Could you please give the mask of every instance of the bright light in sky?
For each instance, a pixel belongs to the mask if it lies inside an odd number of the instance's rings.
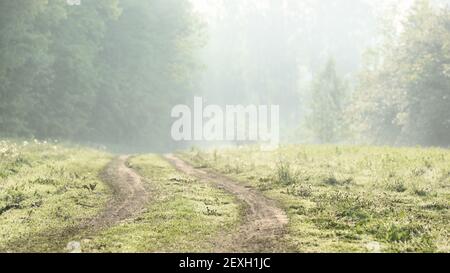
[[[195,10],[203,15],[208,16],[214,15],[217,11],[217,8],[218,4],[222,1],[218,0],[190,0],[193,5]]]
[[[216,16],[218,11],[219,11],[222,4],[223,0],[189,0],[193,5],[195,10],[200,13],[206,17]],[[379,6],[382,9],[388,6],[397,5],[398,7],[398,11],[403,14],[409,9],[414,2],[414,0],[376,0],[378,1],[370,0],[360,0],[365,1],[375,6]],[[267,2],[267,0],[242,0],[242,2],[257,4],[262,4],[262,2]],[[303,1],[306,3],[311,0],[295,0],[298,1]],[[284,0],[277,0],[282,1]]]

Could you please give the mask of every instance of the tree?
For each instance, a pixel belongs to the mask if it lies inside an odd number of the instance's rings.
[[[80,136],[85,132],[90,113],[94,107],[94,98],[99,90],[102,68],[98,64],[98,57],[102,50],[106,41],[104,37],[108,23],[119,17],[118,2],[109,0],[95,1],[83,1],[82,5],[76,6],[70,6],[63,2],[54,0],[49,2],[44,11],[37,21],[40,31],[49,33],[50,43],[48,49],[52,62],[46,74],[42,75],[40,79],[41,83],[35,83],[32,98],[34,102],[29,108],[30,114],[27,120],[27,127],[31,129],[34,135],[39,138],[45,138],[49,137],[73,140],[80,140]],[[57,19],[53,18],[55,13],[62,14]]]
[[[27,0],[18,0],[16,1],[0,1],[0,8],[0,111],[0,133],[4,136],[28,135],[31,133],[25,121],[28,115],[27,107],[33,102],[30,99],[34,84],[39,80],[40,75],[45,74],[48,70],[51,63],[51,58],[48,53],[48,48],[50,41],[47,35],[37,29],[33,22],[45,11],[46,1],[42,0],[31,1]]]
[[[417,143],[425,145],[435,145],[440,146],[449,145],[450,125],[450,15],[449,9],[436,10],[432,8],[428,1],[417,1],[405,26],[405,31],[402,36],[400,46],[396,51],[397,55],[396,62],[399,73],[401,88],[404,92],[404,98],[405,102],[396,120],[402,128],[402,133],[400,141],[408,143]]]
[[[84,0],[81,5],[69,5],[63,0],[16,0],[0,2],[0,98],[0,137],[21,137],[54,138],[76,141],[100,143],[132,149],[160,150],[170,148],[170,108],[179,103],[184,103],[193,91],[197,64],[194,51],[199,47],[198,38],[199,28],[188,1],[180,0]]]
[[[311,112],[307,118],[308,126],[313,133],[315,139],[321,143],[331,143],[341,141],[344,133],[344,127],[343,112],[345,108],[346,92],[345,86],[337,75],[334,61],[331,57],[325,67],[313,82],[312,87],[312,99]]]
[[[367,65],[361,74],[360,85],[350,112],[354,120],[354,127],[358,133],[370,137],[375,143],[406,144],[415,144],[445,146],[450,144],[448,137],[450,130],[450,76],[449,72],[450,62],[450,11],[446,8],[433,8],[428,1],[420,0],[415,3],[403,27],[403,31],[395,41],[390,41],[385,46],[385,50],[378,53],[380,58]],[[379,65],[372,65],[378,61]]]
[[[98,142],[124,146],[135,149],[141,149],[164,150],[173,145],[170,136],[171,119],[170,114],[171,108],[177,104],[186,102],[193,91],[197,63],[194,57],[200,35],[195,18],[192,14],[188,2],[181,0],[156,0],[152,1],[129,0],[121,2],[122,14],[117,20],[110,23],[106,33],[104,49],[99,56],[99,63],[102,68],[100,88],[95,100],[95,107],[91,114],[87,138]]]

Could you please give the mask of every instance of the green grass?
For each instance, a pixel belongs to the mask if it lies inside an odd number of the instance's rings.
[[[238,224],[240,217],[240,210],[233,197],[214,187],[178,173],[170,164],[157,155],[143,155],[132,159],[131,164],[145,179],[145,183],[151,196],[151,200],[146,210],[134,219],[128,220],[95,235],[84,238],[78,238],[82,243],[82,250],[88,252],[205,252],[214,251],[214,242],[220,238],[222,232],[229,232]]]
[[[110,194],[109,190],[99,179],[98,174],[110,160],[111,156],[106,153],[84,148],[36,141],[21,143],[3,140],[0,144],[0,252],[54,252],[63,251],[68,239],[84,219],[94,216],[102,209]]]
[[[272,152],[264,152],[255,147],[207,151],[193,150],[183,153],[183,157],[198,167],[214,169],[251,186],[278,202],[287,212],[290,220],[287,232],[279,243],[299,252],[361,252],[372,251],[395,252],[450,252],[450,151],[443,149],[316,146],[284,146]],[[158,155],[144,155],[133,158],[130,163],[143,177],[151,198],[147,207],[140,215],[94,234],[78,228],[82,222],[98,214],[111,194],[106,185],[99,180],[99,173],[113,157],[109,154],[91,149],[54,143],[0,141],[0,252],[63,252],[66,244],[71,240],[81,241],[83,252],[215,252],[214,244],[226,233],[234,232],[241,219],[241,209],[234,197],[210,185],[180,174]]]
[[[288,231],[282,242],[291,249],[301,252],[361,252],[372,251],[395,252],[450,252],[450,150],[441,149],[369,147],[307,146],[298,146],[292,145],[270,152],[264,152],[255,147],[202,151],[195,149],[181,155],[198,167],[214,169],[262,191],[265,195],[278,201],[288,213],[290,221]]]

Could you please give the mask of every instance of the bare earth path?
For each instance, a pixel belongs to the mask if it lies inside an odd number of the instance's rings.
[[[126,165],[127,164],[128,156],[120,156],[115,159],[106,167],[101,176],[102,180],[109,185],[113,191],[113,195],[106,207],[100,214],[86,224],[88,228],[95,230],[111,226],[120,221],[134,216],[143,210],[147,203],[148,199],[148,194],[141,180],[141,177],[133,170]]]
[[[245,186],[222,175],[209,171],[197,169],[191,165],[172,154],[165,155],[165,157],[177,170],[183,172],[188,175],[193,176],[205,182],[210,183],[233,194],[243,203],[246,208],[243,222],[238,231],[233,234],[224,234],[221,238],[217,238],[216,246],[217,246],[216,252],[278,252],[289,251],[286,249],[280,249],[278,241],[283,234],[288,221],[288,217],[283,210],[276,206],[274,202],[268,199],[256,190]]]

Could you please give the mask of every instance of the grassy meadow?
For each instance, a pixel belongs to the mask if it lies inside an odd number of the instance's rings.
[[[151,195],[149,203],[144,211],[134,218],[122,221],[112,226],[94,232],[81,227],[83,223],[99,214],[105,207],[107,202],[112,196],[112,192],[101,178],[102,171],[114,156],[107,153],[82,147],[35,141],[29,142],[5,141],[0,141],[0,252],[64,252],[68,242],[79,242],[83,252],[195,252],[214,251],[215,243],[220,234],[228,232],[238,225],[240,218],[240,208],[232,196],[210,185],[180,174],[159,155],[145,155],[134,157],[127,163],[142,176],[145,186]]]
[[[290,145],[271,151],[261,151],[257,146],[209,150],[192,149],[178,154],[183,159],[204,170],[213,170],[255,189],[275,202],[288,213],[289,223],[286,232],[278,243],[287,252],[450,252],[450,151],[445,149],[332,146],[308,146]],[[0,145],[0,252],[64,252],[68,241],[80,242],[83,252],[216,252],[223,236],[235,232],[243,220],[244,206],[232,195],[212,185],[180,173],[160,155],[153,154],[132,156],[126,164],[140,175],[150,198],[143,211],[136,216],[96,231],[81,228],[81,224],[101,213],[113,193],[101,178],[102,171],[115,156],[102,151],[53,142],[1,140]]]
[[[261,191],[268,197],[277,201],[287,212],[290,220],[288,230],[282,242],[288,248],[300,252],[450,252],[450,151],[441,149],[369,147],[309,146],[283,146],[277,150],[269,152],[260,151],[257,147],[249,147],[203,151],[196,149],[180,154],[184,159],[194,163],[196,167],[213,169]]]
[[[70,238],[84,220],[94,216],[103,208],[111,193],[106,185],[100,181],[99,174],[112,157],[107,153],[91,149],[36,141],[22,142],[3,140],[0,144],[0,252],[55,252],[62,251]]]

